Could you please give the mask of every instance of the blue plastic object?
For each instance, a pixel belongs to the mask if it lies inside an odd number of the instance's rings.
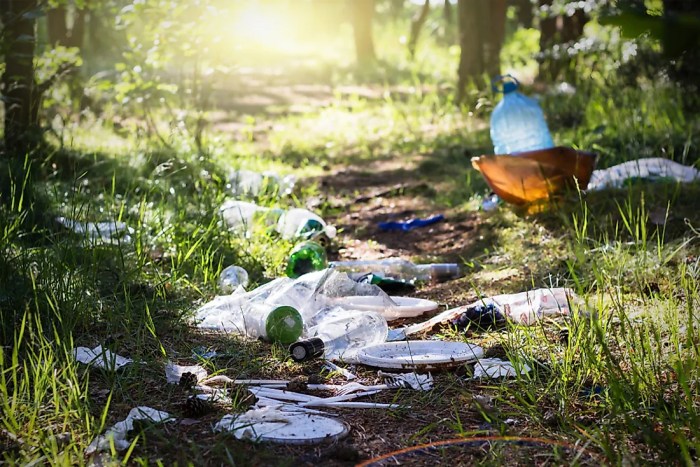
[[[518,92],[519,83],[517,79],[510,75],[503,75],[494,79],[492,85],[494,91],[503,93],[504,97],[494,109],[490,121],[491,125],[490,132],[495,154],[509,154],[555,147],[542,111],[538,103],[533,99],[525,96]]]
[[[415,228],[427,226],[438,222],[444,219],[444,215],[440,214],[424,219],[414,219],[409,221],[403,222],[383,222],[378,224],[379,228],[386,231],[395,230],[403,231],[407,231],[411,230]]]

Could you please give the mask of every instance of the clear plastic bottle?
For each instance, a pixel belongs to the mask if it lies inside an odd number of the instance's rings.
[[[300,208],[292,208],[282,213],[277,224],[277,230],[283,238],[289,239],[298,238],[310,239],[319,234],[324,233],[330,238],[334,238],[336,234],[336,229],[332,226],[328,226],[321,217],[306,209]]]
[[[231,229],[235,231],[252,232],[254,228],[261,226],[268,229],[275,228],[283,210],[274,208],[269,208],[260,206],[254,203],[237,200],[228,200],[221,206],[220,210],[224,219]]]
[[[504,97],[496,106],[493,111],[490,122],[490,132],[495,154],[505,154],[551,148],[554,144],[543,113],[539,105],[536,101],[517,92],[519,81],[510,75],[496,77],[493,86],[494,90],[503,93]]]
[[[457,278],[462,275],[459,265],[455,263],[415,264],[407,260],[396,258],[391,259],[377,260],[341,261],[331,262],[329,265],[339,271],[345,272],[364,273],[374,273],[386,278],[390,278],[412,282],[419,281],[434,281],[438,282]]]
[[[252,338],[261,338],[266,340],[288,344],[297,340],[303,332],[303,319],[297,308],[285,304],[271,303],[267,301],[271,293],[291,281],[287,278],[279,278],[252,291],[217,297],[213,300],[199,308],[195,313],[195,319],[199,328],[214,329],[245,335]]]
[[[233,231],[252,233],[257,228],[276,231],[284,238],[289,240],[296,239],[309,239],[324,236],[330,238],[335,238],[336,230],[333,226],[327,225],[321,217],[306,209],[294,208],[287,210],[265,207],[249,202],[237,200],[228,200],[221,206],[220,210],[225,221]]]
[[[284,344],[289,344],[299,339],[303,331],[303,320],[300,314],[295,308],[285,305],[276,305],[264,303],[250,303],[243,311],[243,320],[242,324],[246,335],[253,338],[260,338],[274,342],[278,342]]]
[[[367,346],[384,342],[387,338],[388,330],[387,322],[380,314],[373,312],[343,309],[338,307],[327,312],[322,320],[315,326],[309,329],[307,333],[311,337],[291,344],[289,350],[292,357],[297,362],[305,361],[315,358],[322,357],[327,360],[341,360],[351,358],[360,349]]]
[[[234,290],[239,286],[247,287],[249,281],[249,277],[248,273],[243,267],[232,265],[225,268],[222,272],[219,279],[219,286],[222,291],[229,292]]]
[[[280,196],[289,196],[293,191],[296,183],[296,179],[293,175],[289,175],[282,177],[272,172],[257,172],[244,169],[233,171],[229,179],[230,188],[233,194],[237,196],[257,196],[263,194],[270,194]]]

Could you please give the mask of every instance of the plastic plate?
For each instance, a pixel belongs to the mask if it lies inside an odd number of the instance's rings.
[[[483,349],[476,345],[458,342],[430,341],[404,341],[400,342],[389,342],[366,347],[360,350],[357,355],[357,362],[370,366],[386,369],[435,370],[451,368],[475,361],[483,356]]]
[[[284,444],[315,444],[334,441],[346,436],[349,431],[348,427],[345,423],[331,418],[313,414],[288,414],[286,423],[276,422],[263,422],[252,424],[255,434],[254,440],[260,442],[268,442]]]

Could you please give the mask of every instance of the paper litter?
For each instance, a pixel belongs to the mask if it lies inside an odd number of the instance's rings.
[[[133,362],[133,360],[119,355],[112,352],[108,349],[103,349],[101,345],[99,345],[93,349],[90,349],[86,347],[78,347],[73,350],[73,355],[76,361],[88,365],[92,365],[99,368],[115,371],[124,366]]]
[[[111,442],[113,442],[115,449],[120,451],[128,448],[131,444],[127,439],[128,432],[133,429],[133,423],[137,420],[146,420],[155,423],[173,421],[169,413],[157,410],[144,406],[139,406],[131,410],[125,420],[118,422],[106,431],[105,434],[99,436],[93,440],[86,450],[86,454],[89,455],[97,451],[105,451],[110,449]]]

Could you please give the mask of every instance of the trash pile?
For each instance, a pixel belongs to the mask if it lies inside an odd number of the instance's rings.
[[[195,309],[193,323],[197,327],[282,345],[294,362],[320,361],[324,367],[348,380],[343,384],[328,384],[324,381],[232,379],[222,374],[212,376],[200,365],[181,366],[170,361],[165,367],[165,381],[190,390],[184,414],[200,414],[214,403],[233,403],[243,386],[248,391],[250,402],[247,412],[226,414],[213,427],[213,431],[231,433],[236,439],[279,443],[310,444],[339,440],[350,432],[338,409],[402,409],[411,408],[398,402],[384,403],[359,400],[388,390],[429,391],[434,387],[432,372],[468,366],[473,370],[467,378],[476,380],[525,377],[533,369],[521,362],[485,357],[483,348],[462,341],[432,340],[425,335],[446,327],[458,333],[507,325],[530,326],[549,318],[570,316],[584,307],[571,289],[557,287],[484,297],[472,303],[439,312],[425,321],[399,326],[391,326],[438,310],[438,302],[408,296],[417,283],[447,281],[459,278],[464,273],[457,263],[416,264],[400,258],[329,262],[325,251],[337,230],[312,211],[300,208],[285,209],[264,207],[239,197],[265,194],[290,195],[296,180],[242,170],[234,172],[229,185],[236,198],[225,201],[219,211],[230,230],[244,236],[273,235],[296,242],[287,263],[286,277],[279,277],[248,291],[249,273],[236,264],[224,268],[218,283],[223,294]],[[497,209],[501,200],[519,205],[545,199],[569,185],[591,190],[621,187],[632,179],[689,181],[700,179],[700,171],[663,159],[645,159],[594,172],[596,155],[568,148],[555,147],[539,104],[517,92],[519,81],[508,75],[497,79],[505,98],[494,110],[490,129],[496,153],[471,160],[495,192],[484,199],[484,210]],[[162,423],[176,420],[170,414],[147,407],[135,407],[126,418],[93,440],[87,453],[114,448],[120,451],[129,447],[127,436],[137,422]],[[113,372],[134,362],[99,346],[93,349],[76,348],[73,355],[78,362]],[[111,233],[122,233],[127,240],[131,231],[122,224],[83,224],[61,218],[60,222],[69,229],[108,241]],[[379,229],[406,231],[444,221],[442,214],[425,219],[380,223]],[[356,365],[375,369],[381,382],[359,381],[353,370]],[[211,354],[204,349],[196,358]]]
[[[410,407],[394,400],[390,403],[370,402],[362,399],[382,392],[395,390],[428,391],[434,387],[432,373],[470,364],[473,379],[493,379],[519,377],[531,371],[528,365],[484,357],[484,350],[477,345],[443,340],[413,340],[415,336],[445,326],[464,332],[472,326],[502,325],[508,322],[520,325],[531,325],[546,317],[571,314],[576,298],[570,290],[561,288],[543,289],[484,298],[472,304],[446,310],[423,322],[392,328],[389,323],[400,319],[413,318],[438,309],[437,302],[409,297],[388,295],[378,285],[353,279],[348,273],[331,267],[294,278],[280,277],[249,291],[240,283],[231,294],[219,296],[195,310],[194,322],[199,327],[287,345],[289,358],[298,362],[321,360],[325,367],[348,380],[345,384],[327,384],[325,380],[275,380],[233,379],[221,374],[210,375],[204,366],[167,363],[164,370],[166,383],[186,388],[191,394],[182,408],[185,416],[198,416],[208,412],[214,403],[234,404],[234,397],[240,397],[240,387],[246,387],[251,402],[246,412],[225,414],[212,428],[217,432],[228,432],[238,439],[259,442],[314,444],[342,438],[350,431],[337,409],[406,409]],[[147,407],[136,407],[121,421],[93,440],[87,451],[123,450],[129,447],[128,435],[137,423],[154,424],[177,421],[170,413]],[[98,346],[94,349],[78,348],[73,353],[78,362],[113,372],[133,361]],[[380,382],[360,381],[347,365],[360,365],[375,369]],[[427,267],[424,277],[444,277]],[[370,268],[368,262],[347,266],[353,269]],[[390,261],[389,264],[412,265],[408,262]],[[446,266],[441,265],[436,270],[444,273]]]

